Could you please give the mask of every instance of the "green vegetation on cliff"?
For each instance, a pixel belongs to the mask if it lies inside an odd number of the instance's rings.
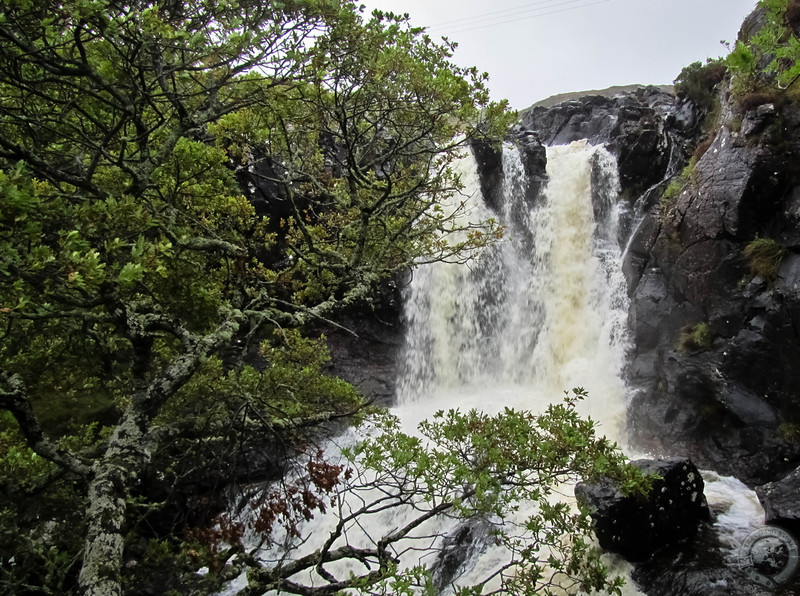
[[[764,24],[754,32],[748,32],[736,42],[726,60],[727,67],[735,74],[734,87],[739,95],[760,90],[765,87],[783,91],[793,86],[800,76],[800,39],[797,34],[800,29],[800,3],[796,0],[761,0],[758,6],[764,13]]]
[[[727,71],[726,63],[721,59],[709,60],[704,64],[700,62],[695,62],[684,68],[675,80],[675,93],[680,97],[686,96],[699,108],[707,113],[712,111],[716,102],[716,87],[723,79]]]
[[[767,238],[757,238],[747,244],[743,253],[752,275],[757,275],[767,282],[770,283],[774,282],[777,277],[780,265],[787,253],[786,248],[778,242],[773,239]]]

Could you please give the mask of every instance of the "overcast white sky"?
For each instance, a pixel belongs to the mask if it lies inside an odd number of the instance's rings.
[[[459,64],[476,66],[490,75],[489,85],[494,99],[508,98],[515,109],[521,109],[554,94],[632,84],[671,84],[682,68],[692,62],[726,54],[720,40],[733,41],[744,18],[757,5],[754,0],[361,0],[369,12],[376,8],[410,15],[413,24],[426,27],[437,37],[444,35],[460,44],[453,60]]]

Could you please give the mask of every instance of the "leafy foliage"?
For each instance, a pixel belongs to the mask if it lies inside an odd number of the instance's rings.
[[[270,533],[275,516],[293,512],[292,532],[278,540],[277,561],[266,563],[254,557],[255,551],[241,553],[239,561],[250,567],[247,594],[259,594],[272,589],[298,594],[328,594],[345,588],[368,594],[408,594],[435,593],[436,583],[424,566],[416,564],[415,550],[427,553],[440,549],[444,531],[436,521],[449,518],[453,523],[483,520],[502,564],[469,584],[452,586],[457,594],[547,594],[564,588],[619,593],[621,578],[612,578],[591,545],[591,520],[589,514],[572,506],[561,494],[564,484],[583,478],[613,477],[631,494],[644,494],[651,485],[636,467],[628,466],[616,446],[595,435],[594,422],[579,417],[574,406],[587,395],[579,388],[541,415],[508,409],[494,416],[478,412],[443,411],[419,425],[418,436],[404,433],[397,418],[385,414],[373,419],[370,437],[344,451],[341,465],[325,464],[308,477],[325,495],[330,508],[328,523],[311,549],[301,521],[313,517],[313,508],[324,509],[324,503],[301,500],[296,503],[275,496],[253,506],[262,512],[248,522],[268,540],[275,540]],[[386,530],[378,535],[361,531],[365,524],[378,528],[384,519]]]
[[[233,519],[208,526],[208,511],[174,514],[175,491],[193,486],[196,509],[223,483],[237,478],[237,463],[258,447],[276,458],[308,448],[320,423],[364,413],[364,401],[351,386],[325,375],[325,346],[302,336],[303,326],[368,297],[377,282],[416,263],[464,260],[502,234],[493,221],[473,221],[453,165],[473,137],[503,133],[513,115],[488,100],[484,74],[452,64],[453,43],[436,43],[402,17],[378,12],[368,19],[351,3],[329,0],[183,2],[49,1],[8,0],[0,9],[0,404],[0,471],[9,487],[0,497],[0,548],[3,590],[116,595],[128,589],[124,560],[134,554],[150,566],[210,557],[216,570],[236,554],[251,571],[251,590],[314,591],[295,576],[313,568],[329,594],[344,588],[398,594],[430,589],[432,579],[422,567],[400,568],[396,555],[419,543],[413,532],[432,518],[485,519],[512,566],[492,573],[505,593],[524,594],[545,590],[553,573],[585,589],[617,588],[588,544],[589,519],[553,497],[562,481],[608,473],[634,491],[643,484],[614,448],[574,413],[579,391],[541,416],[507,410],[503,415],[444,413],[421,427],[422,438],[405,435],[390,417],[377,418],[375,436],[347,452],[347,463],[308,459],[305,476],[255,503],[254,529],[268,541],[285,536],[284,564],[266,568],[243,548],[244,529]],[[339,515],[336,529],[318,552],[290,560],[305,521],[325,510]],[[348,543],[360,520],[386,510],[403,509],[410,521],[362,547]],[[270,209],[259,214],[245,195],[249,182],[268,188]],[[347,558],[358,570],[338,579],[326,567]],[[170,534],[195,522],[187,540],[202,546],[194,553]],[[532,503],[532,514],[516,518],[522,500]],[[463,586],[460,593],[481,594],[482,586]]]
[[[713,335],[709,324],[705,322],[701,322],[687,327],[682,331],[678,339],[677,348],[683,352],[697,352],[707,350],[711,348],[713,341]]]
[[[710,112],[713,108],[716,100],[715,88],[723,79],[728,69],[722,59],[712,60],[708,59],[706,64],[695,62],[684,68],[674,81],[676,94],[680,97],[684,96],[688,98],[699,108],[706,112]]]
[[[401,17],[380,13],[366,19],[353,3],[328,0],[184,2],[48,1],[9,0],[0,7],[0,391],[5,449],[0,467],[18,488],[1,502],[9,531],[31,536],[37,526],[14,507],[21,498],[36,503],[58,536],[69,525],[67,591],[79,589],[90,594],[120,594],[126,533],[164,505],[140,480],[146,477],[179,483],[207,464],[229,461],[266,436],[290,449],[303,447],[302,429],[358,410],[362,400],[350,387],[323,374],[324,351],[290,331],[357,301],[367,301],[376,282],[419,261],[460,260],[501,235],[493,222],[470,221],[452,165],[473,137],[504,131],[512,115],[488,101],[484,74],[451,64],[452,43],[437,44]],[[288,207],[259,215],[245,195],[247,179],[274,189],[270,202]],[[0,550],[3,569],[10,569],[28,547],[18,543]],[[42,494],[58,493],[59,507],[45,508]],[[4,580],[9,587],[28,572]]]
[[[735,75],[735,88],[740,95],[754,91],[764,86],[772,86],[784,91],[792,86],[800,76],[800,43],[795,26],[797,11],[800,6],[796,0],[760,0],[759,7],[764,10],[765,22],[763,26],[747,38],[738,40],[726,59],[727,66]]]
[[[675,204],[679,196],[691,181],[695,171],[697,160],[693,157],[684,169],[676,176],[672,178],[663,193],[659,204],[662,217],[666,215]]]
[[[78,553],[82,542],[82,518],[81,509],[85,504],[80,485],[64,473],[59,467],[40,456],[29,447],[10,412],[1,412],[0,417],[0,473],[3,490],[0,500],[0,554],[4,563],[0,568],[0,591],[11,594],[40,593],[67,594],[74,584],[79,563]],[[95,425],[88,425],[80,434],[61,439],[75,449],[85,449],[95,444],[98,438]]]

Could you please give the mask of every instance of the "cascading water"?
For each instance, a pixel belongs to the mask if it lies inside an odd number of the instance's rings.
[[[399,405],[394,409],[409,432],[436,410],[477,408],[490,413],[510,407],[538,412],[560,399],[564,391],[579,386],[588,390],[590,396],[581,406],[581,412],[599,423],[599,431],[618,443],[625,443],[625,391],[621,376],[627,342],[626,325],[628,303],[617,235],[617,196],[619,188],[615,159],[603,148],[576,141],[568,146],[547,148],[548,187],[534,205],[526,204],[526,177],[519,149],[509,142],[503,146],[503,191],[499,214],[490,214],[481,201],[474,203],[472,217],[496,216],[507,229],[507,238],[467,266],[437,263],[417,269],[404,301],[407,324],[405,363],[399,383]],[[471,555],[460,580],[467,584],[486,576],[504,563],[490,551]],[[466,195],[480,197],[475,161],[467,159],[461,165]],[[631,582],[625,594],[638,594]]]
[[[625,413],[621,372],[625,347],[624,324],[627,306],[624,281],[619,269],[619,251],[616,235],[616,196],[618,189],[615,160],[603,149],[582,143],[548,149],[548,190],[534,205],[525,204],[526,177],[518,149],[509,143],[503,148],[504,183],[501,213],[491,213],[482,201],[474,160],[465,157],[459,165],[464,185],[459,216],[474,222],[495,216],[508,229],[507,237],[466,265],[436,263],[417,268],[406,295],[405,308],[408,323],[404,366],[398,384],[398,404],[393,410],[408,433],[414,433],[418,423],[440,409],[479,409],[492,413],[507,407],[538,411],[561,398],[564,390],[580,385],[591,392],[582,412],[600,422],[601,432],[619,442],[624,429]],[[492,575],[504,562],[502,553],[480,545],[468,548],[459,572],[461,582],[474,583]],[[404,512],[395,510],[371,518],[348,529],[348,541],[354,544],[369,543],[387,528],[404,526]],[[319,516],[303,528],[303,535],[325,539],[336,522],[335,516]],[[453,529],[448,519],[431,519],[421,534],[439,537],[435,547]],[[303,556],[318,547],[314,538],[294,546],[293,556]],[[282,548],[260,553],[261,560],[282,560]],[[242,576],[223,593],[232,595],[246,584]],[[339,445],[350,443],[358,438],[352,430],[335,441]],[[431,564],[435,556],[422,560],[405,560],[403,565]],[[332,443],[325,458],[335,459],[337,448]],[[304,580],[314,583],[312,574]]]
[[[563,391],[579,385],[590,392],[585,412],[600,422],[602,432],[619,442],[624,436],[624,390],[620,375],[626,345],[624,332],[627,304],[624,279],[621,273],[616,224],[616,196],[618,189],[615,160],[604,149],[579,142],[568,146],[548,148],[548,183],[545,195],[534,205],[524,205],[526,178],[518,150],[509,143],[503,147],[504,178],[502,210],[497,216],[507,228],[509,240],[498,244],[469,266],[438,263],[418,268],[406,296],[407,330],[405,366],[399,385],[400,415],[430,412],[438,408],[467,407],[499,409],[505,406],[539,410],[560,397]],[[473,163],[462,174],[468,194],[477,194],[478,182]],[[593,178],[604,183],[592,186]]]

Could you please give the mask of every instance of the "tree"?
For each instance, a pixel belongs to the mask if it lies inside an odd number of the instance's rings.
[[[451,44],[438,45],[398,16],[378,13],[367,22],[352,3],[333,0],[181,2],[47,1],[9,0],[0,9],[0,294],[0,400],[7,486],[2,515],[8,535],[25,535],[19,509],[35,495],[70,503],[72,510],[53,522],[82,539],[82,552],[39,554],[55,569],[80,569],[78,583],[83,594],[121,594],[125,539],[140,512],[152,505],[141,482],[165,447],[210,432],[230,446],[248,431],[287,436],[291,429],[360,408],[353,390],[321,374],[316,347],[289,331],[365,297],[378,281],[421,260],[460,260],[500,235],[493,223],[469,221],[451,165],[472,137],[504,131],[509,117],[503,105],[490,105],[481,73],[450,64]],[[237,174],[257,173],[268,162],[267,179],[287,208],[278,222],[256,213],[237,182]],[[21,566],[23,551],[3,553],[5,569]],[[260,371],[244,360],[262,340]],[[26,583],[9,570],[6,583]]]
[[[695,62],[683,68],[674,81],[676,94],[680,97],[687,97],[699,108],[708,113],[712,112],[716,99],[716,87],[724,78],[727,68],[722,59],[713,60],[707,59],[706,63]]]
[[[377,418],[371,436],[344,452],[344,460],[340,465],[310,460],[307,466],[308,475],[293,486],[294,499],[286,499],[285,494],[267,493],[254,503],[254,510],[235,534],[240,564],[248,567],[249,586],[241,593],[256,596],[270,590],[310,596],[338,594],[347,589],[361,589],[364,593],[395,595],[434,594],[449,586],[460,596],[488,594],[524,595],[558,593],[568,590],[620,592],[623,579],[611,576],[591,544],[591,522],[588,512],[573,508],[560,492],[566,483],[603,476],[616,478],[624,492],[641,493],[648,491],[648,482],[637,468],[627,466],[616,446],[595,435],[594,423],[580,418],[574,407],[587,394],[579,387],[540,415],[506,409],[495,417],[477,412],[442,411],[419,426],[420,437],[403,433],[396,418],[385,416]],[[456,584],[453,569],[435,578],[423,564],[401,565],[401,556],[419,561],[446,550],[445,529],[435,523],[443,518],[487,530],[482,540],[501,553],[483,577]],[[246,526],[273,543],[272,530],[280,518],[290,531],[281,537],[276,560],[265,562],[256,557],[263,541],[246,550],[240,539]],[[330,524],[320,534],[324,536],[309,548],[309,537],[298,525],[329,507]],[[309,486],[325,496],[309,498]],[[221,527],[235,527],[236,521],[221,520]],[[469,544],[457,544],[457,548],[467,552]]]

